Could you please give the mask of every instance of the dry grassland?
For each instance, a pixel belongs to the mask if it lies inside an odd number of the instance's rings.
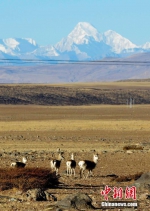
[[[53,151],[59,146],[59,143],[64,143],[68,142],[67,145],[71,145],[68,143],[75,140],[77,149],[78,149],[78,142],[83,140],[83,149],[85,144],[89,144],[92,143],[93,148],[96,141],[105,139],[105,142],[113,145],[117,142],[119,143],[114,147],[118,148],[118,144],[122,144],[126,142],[137,143],[148,142],[149,138],[150,118],[149,105],[137,105],[132,108],[125,106],[111,106],[107,105],[91,106],[43,106],[12,106],[0,105],[0,132],[1,146],[6,149],[11,144],[13,148],[13,144],[30,146],[35,144],[35,150],[40,145],[44,143],[49,147],[49,143],[53,140],[51,147],[54,145]],[[98,145],[101,148],[103,141]],[[54,143],[53,139],[58,141]]]
[[[133,183],[133,181],[123,183],[112,181],[108,175],[113,174],[120,176],[134,174],[141,172],[148,172],[150,168],[149,160],[150,156],[149,146],[150,148],[150,105],[136,105],[132,108],[122,105],[102,105],[80,106],[24,106],[0,105],[0,114],[0,163],[1,167],[9,167],[11,162],[17,159],[20,160],[24,154],[28,157],[27,167],[33,167],[35,166],[42,167],[44,162],[45,168],[49,168],[49,160],[57,156],[56,150],[59,148],[64,151],[65,160],[62,164],[60,171],[61,176],[60,181],[64,183],[64,188],[52,190],[59,200],[69,194],[76,192],[82,192],[90,194],[95,197],[97,202],[104,200],[100,194],[100,189],[103,185],[118,186],[124,187]],[[81,159],[92,159],[93,150],[98,151],[100,160],[94,172],[95,176],[93,178],[85,180],[79,178],[79,171],[78,166],[76,172],[76,178],[68,178],[65,173],[66,169],[65,164],[66,160],[70,158],[70,152],[76,152],[76,158],[77,162]],[[40,210],[44,210],[46,202],[40,203],[36,202],[31,204],[22,203],[22,205],[15,203],[13,210]],[[144,192],[138,192],[137,197],[140,202],[140,206],[139,210],[148,210],[148,201],[141,200],[140,195]],[[143,150],[131,150],[131,153],[128,153],[122,148],[129,145],[139,145],[143,147]],[[10,191],[1,193],[2,194],[15,194]]]

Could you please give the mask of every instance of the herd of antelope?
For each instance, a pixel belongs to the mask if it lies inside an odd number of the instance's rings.
[[[93,161],[89,160],[82,160],[78,162],[78,163],[80,170],[80,178],[85,177],[83,178],[88,178],[88,176],[92,176],[93,172],[92,172],[94,168],[95,168],[98,161],[98,154],[94,153],[93,156]],[[50,166],[52,170],[56,172],[56,175],[60,174],[59,173],[59,169],[61,165],[61,161],[64,160],[63,154],[64,153],[59,150],[61,149],[58,149],[58,158],[50,161]],[[76,176],[75,175],[76,162],[74,157],[74,153],[71,154],[71,159],[69,160],[67,160],[66,165],[67,171],[67,176],[72,176],[72,175]],[[24,156],[21,163],[21,161],[19,161],[11,163],[11,166],[17,168],[24,168],[26,166],[27,160]],[[84,174],[85,170],[89,171],[88,172],[87,175]]]

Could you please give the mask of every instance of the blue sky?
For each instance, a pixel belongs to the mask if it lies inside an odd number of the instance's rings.
[[[90,23],[96,27],[100,33],[110,29],[115,31],[128,39],[137,45],[141,45],[148,41],[150,42],[150,0],[0,0],[0,38],[21,38],[30,37],[34,39],[40,45],[51,45],[55,44],[70,33],[79,21],[80,22],[84,21]]]

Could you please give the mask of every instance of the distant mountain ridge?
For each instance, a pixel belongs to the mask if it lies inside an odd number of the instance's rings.
[[[94,82],[111,81],[141,79],[146,79],[150,78],[150,52],[148,53],[143,53],[129,56],[131,57],[116,59],[104,59],[99,62],[70,63],[62,64],[63,63],[57,64],[45,64],[24,66],[14,65],[6,65],[0,66],[0,83],[45,83],[50,84],[59,83]]]
[[[7,59],[11,58],[26,59],[39,59],[70,60],[97,60],[110,57],[114,58],[120,58],[128,56],[137,53],[150,52],[150,41],[141,46],[138,46],[114,31],[110,30],[103,33],[99,33],[97,29],[89,23],[85,22],[79,22],[75,27],[69,34],[69,35],[64,38],[53,46],[47,45],[49,46],[39,46],[36,41],[31,38],[16,38],[0,39],[0,59],[4,58]]]
[[[71,32],[64,38],[53,46],[49,45],[45,46],[39,46],[36,41],[30,38],[18,38],[0,39],[0,83],[61,83],[84,82],[112,81],[134,79],[145,79],[150,78],[150,43],[148,42],[141,46],[138,46],[114,31],[110,30],[100,34],[95,27],[86,22],[79,22]],[[92,62],[97,60],[101,62]]]

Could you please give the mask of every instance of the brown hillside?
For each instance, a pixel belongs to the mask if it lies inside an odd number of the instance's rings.
[[[47,105],[77,105],[100,104],[127,104],[127,99],[129,103],[130,97],[134,99],[134,103],[139,104],[149,104],[150,100],[149,96],[150,86],[148,82],[125,82],[103,83],[92,83],[80,84],[58,85],[35,85],[27,84],[22,85],[20,84],[12,85],[0,84],[0,104],[26,104]]]

